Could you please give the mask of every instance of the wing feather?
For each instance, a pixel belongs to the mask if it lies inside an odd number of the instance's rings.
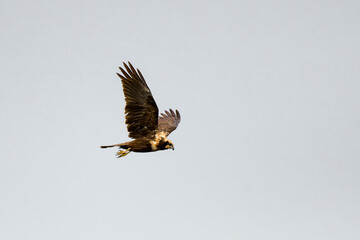
[[[129,133],[129,137],[136,139],[141,138],[148,138],[154,136],[156,130],[158,126],[158,108],[150,90],[146,83],[144,78],[139,70],[133,67],[129,61],[128,64],[124,63],[124,69],[120,66],[119,68],[122,74],[118,73],[116,74],[122,79],[123,90],[125,97],[126,104],[125,109],[125,116],[127,127]]]
[[[165,113],[161,113],[161,116],[159,116],[158,123],[158,130],[159,132],[162,131],[166,133],[166,135],[167,137],[170,133],[176,129],[181,120],[181,117],[179,112],[177,109],[175,112],[171,109],[168,110],[170,111],[165,111]]]

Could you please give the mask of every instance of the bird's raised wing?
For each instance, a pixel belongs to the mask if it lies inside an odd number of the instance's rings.
[[[160,117],[159,115],[158,124],[158,131],[160,132],[162,131],[166,133],[166,137],[167,136],[173,131],[176,129],[181,120],[181,117],[179,112],[177,109],[175,112],[171,109],[168,109],[171,111],[165,111],[165,114],[163,113],[162,112]]]
[[[120,67],[119,68],[123,74],[116,73],[121,78],[126,102],[125,110],[126,118],[125,116],[128,131],[129,133],[129,137],[136,139],[139,138],[152,137],[155,133],[158,126],[158,108],[149,88],[146,83],[144,78],[139,70],[133,67],[129,61],[127,66],[127,63],[123,63],[126,70]]]

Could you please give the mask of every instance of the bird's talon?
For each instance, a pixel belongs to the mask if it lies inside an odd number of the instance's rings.
[[[116,157],[118,158],[123,157],[130,153],[130,148],[126,149],[128,150],[120,150],[116,153]]]

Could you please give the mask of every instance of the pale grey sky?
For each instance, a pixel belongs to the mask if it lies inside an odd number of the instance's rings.
[[[0,139],[0,239],[88,239],[165,240],[172,239],[225,239],[270,240],[337,239],[360,240],[360,112],[360,25],[359,1],[88,1],[46,1],[2,0],[0,4],[0,80],[1,133]],[[123,61],[131,61],[144,75],[161,111],[170,108],[179,109],[183,118],[177,130],[169,136],[177,150],[143,154],[132,153],[122,159],[115,159],[115,149],[99,149],[100,145],[118,143],[128,140],[124,119],[124,102],[120,79],[114,74]]]

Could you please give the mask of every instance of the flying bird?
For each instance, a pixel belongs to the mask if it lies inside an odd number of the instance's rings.
[[[174,145],[167,137],[171,132],[175,130],[180,122],[181,118],[180,114],[178,110],[174,111],[170,109],[159,116],[159,110],[150,90],[143,76],[139,70],[134,68],[130,62],[127,63],[129,64],[123,63],[125,68],[119,67],[122,74],[118,73],[117,74],[121,79],[126,102],[125,109],[125,121],[129,133],[129,137],[134,139],[134,140],[118,144],[103,146],[100,148],[119,147],[119,150],[116,155],[118,158],[126,156],[129,152],[151,152],[161,150],[171,149],[174,150]]]

